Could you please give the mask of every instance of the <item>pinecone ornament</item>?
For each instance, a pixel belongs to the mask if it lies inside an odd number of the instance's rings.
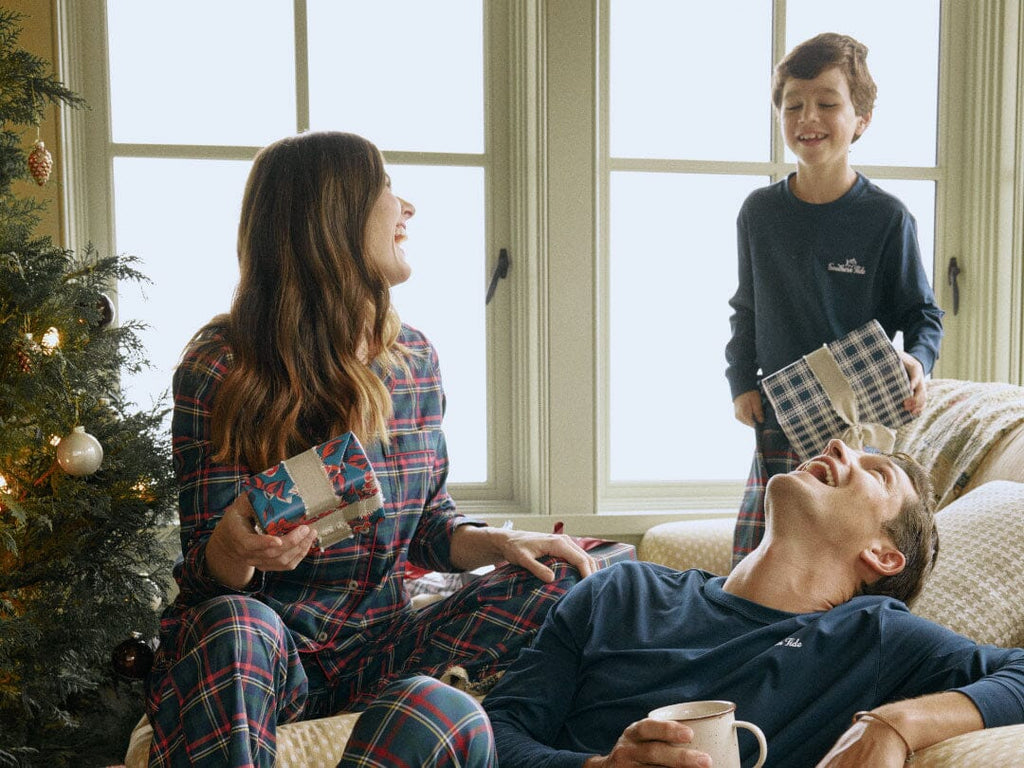
[[[28,165],[30,173],[39,186],[43,186],[49,179],[52,169],[53,163],[51,153],[46,149],[43,140],[37,140],[34,145],[34,148],[28,156]]]

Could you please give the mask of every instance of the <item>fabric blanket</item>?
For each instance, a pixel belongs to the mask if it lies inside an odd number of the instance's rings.
[[[1012,384],[974,382],[950,379],[935,379],[928,382],[928,401],[921,416],[905,425],[897,433],[895,450],[908,453],[931,471],[939,509],[956,499],[970,480],[988,451],[999,439],[1024,421],[1024,399],[1021,387]]]

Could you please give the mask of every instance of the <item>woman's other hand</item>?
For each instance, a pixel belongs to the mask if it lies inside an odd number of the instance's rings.
[[[500,528],[464,525],[455,530],[451,543],[451,557],[453,564],[466,570],[505,561],[525,568],[547,584],[554,580],[554,572],[538,559],[549,555],[564,560],[575,567],[584,578],[596,570],[594,560],[570,536],[558,534],[546,534],[528,531],[516,531]]]

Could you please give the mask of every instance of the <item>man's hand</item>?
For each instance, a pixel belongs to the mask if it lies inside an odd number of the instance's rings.
[[[664,766],[668,768],[709,768],[712,764],[710,755],[687,747],[693,736],[692,730],[681,722],[656,720],[648,718],[628,725],[608,755],[590,757],[584,764],[584,768],[633,768],[637,766]]]
[[[466,570],[471,570],[479,566],[501,562],[508,562],[523,567],[546,583],[550,583],[554,578],[554,573],[549,567],[539,561],[540,557],[550,556],[567,561],[577,569],[583,578],[591,574],[597,569],[592,557],[569,536],[558,534],[546,534],[528,531],[516,531],[500,528],[464,525],[457,528],[451,539],[451,557],[453,564]]]
[[[926,382],[922,365],[915,357],[903,351],[899,351],[900,358],[906,370],[910,382],[911,396],[903,401],[904,408],[913,415],[917,416],[921,413],[926,401]]]
[[[892,728],[881,722],[865,717],[855,723],[844,733],[826,756],[818,763],[816,768],[862,768],[867,765],[876,768],[899,768],[904,765],[908,754],[903,740]]]
[[[756,423],[763,423],[764,417],[760,393],[758,390],[754,389],[743,393],[734,399],[734,412],[736,419],[747,426],[754,427]]]
[[[233,589],[240,590],[251,581],[257,569],[264,571],[282,571],[294,569],[306,555],[316,539],[316,530],[309,526],[299,526],[283,536],[274,536],[257,533],[254,526],[254,514],[247,495],[241,493],[226,509],[207,543],[206,552],[207,566],[213,576],[222,584]]]

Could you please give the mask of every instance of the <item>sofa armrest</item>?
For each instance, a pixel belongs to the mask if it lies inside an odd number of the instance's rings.
[[[653,526],[645,533],[638,548],[638,559],[657,563],[680,570],[698,568],[716,575],[727,575],[731,569],[732,547],[735,517],[693,520],[664,523]]]

